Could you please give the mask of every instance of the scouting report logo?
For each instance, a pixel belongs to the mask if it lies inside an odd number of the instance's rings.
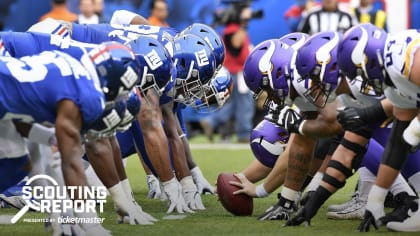
[[[27,211],[31,209],[38,212],[47,213],[57,213],[59,214],[72,211],[75,213],[92,213],[96,212],[96,205],[99,209],[99,212],[103,212],[106,201],[106,188],[103,186],[60,186],[55,179],[47,175],[35,175],[28,180],[22,189],[22,197],[26,204],[11,220],[11,223],[16,223]],[[64,217],[58,219],[59,223],[68,223],[91,222],[103,221],[103,218],[88,219],[62,218]],[[49,186],[31,186],[31,183],[36,180],[46,180],[49,184]],[[71,200],[73,199],[80,199],[78,200]]]

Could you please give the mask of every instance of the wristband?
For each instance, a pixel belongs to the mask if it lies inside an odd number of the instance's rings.
[[[259,198],[261,198],[269,196],[269,193],[267,193],[263,185],[264,184],[261,184],[257,186],[256,189],[256,196]]]
[[[405,141],[413,147],[416,147],[420,142],[420,122],[418,118],[414,118],[410,123],[408,127],[405,130],[403,134],[403,137]]]
[[[33,142],[46,145],[54,145],[55,137],[55,129],[46,127],[40,124],[33,124],[30,130],[28,135],[28,139]]]

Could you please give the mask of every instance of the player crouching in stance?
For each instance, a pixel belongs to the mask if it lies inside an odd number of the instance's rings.
[[[1,57],[1,83],[0,90],[2,94],[0,115],[4,121],[9,119],[40,123],[47,122],[55,124],[58,149],[62,157],[62,169],[66,186],[86,186],[86,180],[81,160],[83,154],[82,143],[82,137],[102,115],[106,104],[111,103],[122,94],[129,92],[118,83],[114,80],[120,80],[121,75],[113,78],[105,76],[93,78],[87,69],[101,67],[104,74],[112,74],[122,69],[112,64],[110,60],[121,60],[122,55],[133,55],[130,49],[122,45],[114,45],[119,52],[115,57],[108,56],[112,47],[103,46],[103,50],[99,50],[89,56],[92,60],[81,63],[64,53],[56,51],[46,51],[38,55],[30,56],[17,59],[10,57]],[[110,234],[99,224],[81,224],[82,229],[89,235]],[[132,65],[135,72],[139,69],[138,63],[133,56],[125,58],[127,64]],[[97,217],[96,213],[78,213],[78,217]]]

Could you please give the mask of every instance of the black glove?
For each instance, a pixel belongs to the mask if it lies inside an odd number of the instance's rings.
[[[299,202],[301,206],[304,206],[313,195],[314,195],[315,191],[307,191],[300,200],[300,202]]]
[[[375,218],[372,213],[368,210],[366,210],[365,213],[364,218],[357,229],[360,232],[369,232],[370,229],[370,225],[373,225],[376,230],[378,229],[378,225],[375,219]]]
[[[360,127],[365,126],[366,122],[360,118],[360,109],[353,107],[346,107],[344,108],[338,108],[337,111],[338,112],[337,117],[338,122],[342,125],[343,129],[350,131],[354,131],[360,129]]]
[[[294,217],[286,222],[285,226],[297,226],[305,222],[305,226],[309,226],[310,225],[310,221],[312,217],[309,217],[305,207],[301,207],[303,208],[300,208],[295,216],[296,217]]]
[[[285,106],[280,112],[278,109],[271,110],[265,118],[270,121],[280,126],[285,128],[290,133],[299,133],[299,128],[303,120],[300,114],[293,109],[289,106]]]
[[[258,216],[258,220],[289,220],[292,213],[296,210],[296,206],[293,201],[287,200],[289,199],[284,198],[279,194],[278,196],[279,200],[277,204],[274,205],[267,209],[265,213],[259,217]]]

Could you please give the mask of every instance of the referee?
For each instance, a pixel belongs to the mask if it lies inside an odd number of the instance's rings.
[[[342,11],[338,8],[337,0],[322,0],[322,6],[315,8],[308,13],[300,22],[298,27],[298,31],[312,35],[318,32],[329,31],[334,31],[343,33],[354,25],[357,24],[357,20],[353,16],[346,12]]]

